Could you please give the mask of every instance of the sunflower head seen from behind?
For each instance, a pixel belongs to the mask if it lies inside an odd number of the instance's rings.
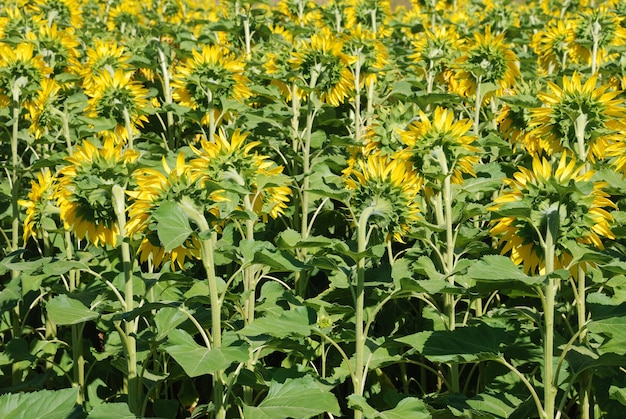
[[[626,116],[626,106],[623,99],[618,97],[620,92],[611,90],[609,85],[597,86],[597,76],[592,76],[583,83],[581,77],[577,72],[570,77],[564,76],[560,85],[548,81],[549,92],[541,92],[536,94],[544,106],[531,109],[531,119],[530,124],[533,129],[533,133],[540,141],[538,150],[549,155],[568,149],[581,160],[588,160],[592,162],[605,157],[605,151],[608,146],[616,141],[620,131],[626,129],[623,120]]]
[[[550,161],[546,158],[534,157],[530,169],[521,165],[511,179],[505,179],[506,187],[501,195],[494,200],[494,205],[488,209],[493,212],[491,234],[499,239],[502,254],[509,254],[514,264],[523,265],[524,271],[530,274],[545,274],[545,238],[548,228],[556,230],[553,239],[556,245],[554,269],[573,268],[568,265],[573,258],[567,247],[567,242],[572,241],[602,249],[602,238],[614,240],[615,236],[610,229],[613,218],[606,208],[617,208],[604,190],[609,184],[591,180],[594,170],[585,171],[585,165],[564,152],[558,160]]]
[[[371,154],[357,158],[343,173],[345,184],[350,193],[350,208],[356,223],[366,211],[372,214],[369,219],[374,224],[383,232],[387,239],[403,242],[403,238],[420,218],[419,197],[423,182],[422,178],[413,168],[412,164],[399,156],[386,156],[376,152]]]
[[[115,145],[113,141],[107,141],[100,147],[88,141],[84,141],[82,145],[76,147],[72,156],[66,158],[67,165],[58,171],[56,188],[54,194],[65,229],[71,231],[80,239],[85,239],[96,246],[102,246],[107,245],[116,246],[119,230],[113,202],[113,185],[125,187],[132,171],[132,167],[139,155],[135,152],[130,150],[124,151],[120,145]]]

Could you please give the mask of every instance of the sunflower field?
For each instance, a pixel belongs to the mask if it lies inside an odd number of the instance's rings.
[[[262,418],[468,418],[613,419],[623,417],[626,400],[626,2],[594,0],[414,0],[398,8],[386,0],[276,0],[4,0],[0,6],[0,347],[0,418]]]

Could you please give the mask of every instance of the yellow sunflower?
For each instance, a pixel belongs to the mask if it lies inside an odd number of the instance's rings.
[[[373,214],[370,218],[385,234],[388,240],[403,241],[403,237],[420,218],[420,212],[418,198],[422,185],[422,178],[413,168],[412,164],[401,157],[382,155],[376,152],[364,157],[359,158],[343,171],[343,176],[347,189],[352,192],[350,202],[356,223],[366,209],[373,208]]]
[[[37,175],[37,180],[31,180],[31,190],[29,191],[27,200],[19,200],[17,203],[26,209],[26,217],[24,221],[24,226],[23,239],[25,243],[30,237],[37,239],[42,237],[43,221],[45,216],[53,211],[51,210],[56,179],[52,174],[50,170],[46,168],[40,171]]]
[[[35,0],[30,2],[27,8],[32,14],[40,17],[42,21],[49,22],[55,22],[60,28],[78,28],[82,27],[82,10],[81,3],[77,0]]]
[[[626,29],[623,24],[625,16],[617,14],[604,5],[587,9],[583,12],[579,13],[574,25],[574,43],[572,47],[572,52],[578,61],[590,65],[594,74],[604,62],[609,61],[620,56],[618,53],[611,53],[610,50],[616,47],[623,47],[626,43]]]
[[[191,146],[197,157],[190,162],[191,173],[205,182],[214,182],[224,189],[243,195],[243,203],[239,204],[245,209],[249,209],[263,217],[268,215],[275,218],[284,213],[291,194],[287,177],[282,175],[283,167],[276,165],[268,156],[260,155],[252,150],[262,143],[258,141],[246,141],[249,133],[241,133],[238,129],[229,136],[222,128],[219,133],[214,136],[214,142],[202,140],[200,149]],[[250,208],[246,208],[246,198],[247,204]]]
[[[345,11],[345,28],[354,28],[359,25],[365,28],[381,38],[388,37],[392,33],[388,26],[391,15],[391,2],[388,0],[349,0],[342,3]]]
[[[245,73],[246,64],[242,57],[238,58],[224,47],[217,45],[208,45],[199,50],[194,49],[191,56],[175,67],[172,84],[173,97],[179,104],[194,109],[199,109],[205,113],[202,123],[206,123],[208,113],[221,108],[221,99],[233,99],[241,101],[250,97],[252,93],[248,87],[249,80]]]
[[[515,53],[505,41],[504,33],[496,35],[492,34],[491,27],[487,26],[484,33],[474,32],[474,42],[468,43],[467,48],[458,60],[456,66],[456,74],[449,81],[451,90],[465,96],[475,95],[478,82],[483,83],[492,83],[498,86],[495,94],[500,95],[514,86],[520,77],[519,61]],[[482,99],[488,99],[494,92],[486,94]]]
[[[545,27],[534,34],[530,45],[538,57],[538,62],[541,69],[547,74],[551,74],[556,71],[561,71],[565,70],[568,56],[572,53],[572,47],[574,40],[574,26],[572,20],[567,20],[560,19],[556,20],[551,20]]]
[[[451,175],[453,183],[463,183],[463,172],[475,176],[473,166],[479,162],[479,154],[481,150],[473,144],[477,138],[473,135],[467,134],[472,127],[472,120],[456,120],[454,112],[445,108],[437,107],[430,118],[423,112],[419,110],[419,120],[410,124],[406,130],[400,131],[401,139],[408,148],[403,152],[413,161],[425,177],[434,177]],[[442,167],[442,158],[445,159],[446,168]]]
[[[144,23],[144,17],[141,2],[136,0],[123,0],[110,9],[106,22],[106,27],[109,32],[121,35],[135,35]]]
[[[27,117],[31,122],[29,130],[36,140],[40,138],[58,123],[58,118],[55,117],[54,110],[58,105],[60,98],[58,94],[62,87],[53,79],[44,79],[41,84],[41,88],[38,93],[36,98],[24,105],[28,112]]]
[[[386,47],[381,41],[377,39],[376,34],[366,29],[360,24],[346,31],[345,42],[345,50],[351,52],[353,56],[358,56],[361,61],[359,79],[361,87],[376,83],[379,74],[384,74],[382,70],[387,66],[389,55]]]
[[[167,252],[158,237],[155,213],[164,202],[171,201],[176,202],[185,197],[192,197],[196,198],[200,189],[195,177],[191,174],[183,153],[178,153],[175,167],[170,167],[165,158],[161,159],[163,171],[151,168],[143,168],[135,170],[132,175],[137,184],[137,190],[127,192],[134,199],[129,208],[129,220],[126,227],[130,237],[137,235],[143,236],[138,252],[141,264],[150,261],[156,266],[160,266],[167,261],[171,261],[171,270],[184,269],[185,260],[200,258],[200,243],[196,235],[191,235],[180,245]],[[203,205],[216,216],[218,215],[212,203],[222,200],[220,196],[221,191],[212,191]]]
[[[113,132],[107,131],[100,132],[105,138],[126,141],[138,131],[136,127],[143,127],[143,123],[149,120],[145,114],[150,103],[148,99],[149,92],[140,82],[132,80],[132,73],[118,70],[113,73],[104,71],[94,78],[90,88],[84,91],[89,98],[85,112],[88,116],[96,118],[103,117],[117,122]],[[128,122],[131,132],[125,127]]]
[[[86,238],[90,242],[96,246],[110,245],[115,247],[119,231],[113,201],[112,189],[114,185],[126,185],[130,176],[131,166],[138,158],[138,153],[131,150],[123,151],[120,145],[115,145],[112,141],[108,141],[100,148],[88,141],[84,141],[81,146],[76,147],[72,156],[66,158],[68,165],[60,169],[57,176],[57,182],[54,197],[60,210],[60,216],[66,230],[70,230],[80,239]]]
[[[302,27],[313,27],[321,21],[322,15],[322,11],[316,2],[312,0],[281,0],[276,3],[275,10],[277,13],[277,18],[279,21],[290,22]]]
[[[3,4],[3,6],[0,10],[0,40],[14,38],[19,39],[24,37],[29,33],[33,31],[33,28],[37,28],[47,24],[46,22],[42,22],[41,18],[25,11],[21,5],[11,4]]]
[[[327,28],[323,28],[322,30],[313,34],[309,41],[301,41],[297,48],[292,54],[290,61],[292,68],[296,74],[296,81],[303,93],[311,90],[315,91],[322,102],[335,106],[340,104],[352,93],[354,86],[354,77],[349,66],[354,63],[357,58],[343,52],[344,42],[336,36]]]
[[[591,77],[582,85],[579,73],[574,73],[571,77],[563,76],[562,87],[554,83],[548,82],[550,93],[541,92],[536,95],[543,103],[542,107],[531,109],[531,120],[530,124],[533,129],[533,133],[539,142],[537,149],[550,155],[565,149],[571,150],[582,160],[589,159],[592,163],[597,159],[603,159],[608,146],[616,141],[626,127],[622,121],[626,114],[626,107],[623,99],[619,98],[619,91],[609,91],[609,85],[596,87],[597,79],[595,75]],[[578,141],[584,137],[584,145]]]
[[[8,105],[13,99],[13,93],[15,86],[19,92],[19,101],[26,102],[33,99],[37,94],[40,88],[42,81],[52,73],[52,69],[46,65],[42,57],[35,54],[34,45],[28,42],[21,42],[16,46],[0,43],[0,105]]]
[[[521,165],[511,179],[504,179],[506,187],[502,194],[494,200],[494,205],[488,209],[495,212],[490,233],[497,237],[502,245],[502,254],[510,253],[511,260],[518,265],[523,264],[524,270],[530,274],[545,274],[544,236],[548,227],[547,217],[556,211],[558,222],[558,236],[553,238],[557,246],[556,251],[555,269],[567,268],[572,258],[565,245],[569,239],[602,249],[602,237],[609,239],[616,238],[609,228],[614,219],[605,208],[617,208],[603,189],[609,185],[605,182],[594,182],[590,180],[595,172],[591,170],[585,172],[585,165],[579,163],[565,151],[557,162],[551,162],[545,158],[533,157],[531,170]]]
[[[436,81],[441,84],[445,83],[447,73],[449,72],[453,64],[459,56],[464,46],[464,41],[456,32],[453,26],[443,25],[437,27],[433,32],[426,30],[422,33],[412,36],[412,44],[413,52],[407,57],[415,63],[414,68],[420,75],[427,78],[429,89],[432,89],[432,85]]]
[[[96,77],[104,71],[114,73],[119,70],[129,71],[130,67],[129,61],[131,57],[125,51],[124,46],[120,45],[113,41],[96,40],[93,46],[87,49],[86,54],[85,61],[81,62],[79,59],[71,60],[71,65],[69,70],[80,77],[83,88],[88,89],[92,88],[93,83]]]
[[[42,25],[38,27],[38,31],[27,33],[25,37],[36,45],[36,49],[39,55],[41,55],[48,66],[53,69],[54,74],[59,74],[65,71],[69,64],[77,59],[79,42],[75,35],[73,28],[58,30],[55,22],[50,25]]]

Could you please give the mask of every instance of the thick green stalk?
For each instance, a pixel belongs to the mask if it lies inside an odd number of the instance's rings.
[[[367,239],[368,221],[370,217],[376,210],[375,206],[370,206],[364,210],[359,218],[357,236],[359,259],[357,262],[357,278],[355,300],[355,366],[353,384],[355,394],[362,396],[364,391],[364,384],[367,374],[365,369],[364,354],[365,343],[367,338],[364,332],[364,299],[365,266],[366,258],[361,254],[367,250]],[[363,413],[359,410],[355,410],[354,415],[354,419],[360,419]]]
[[[301,198],[301,235],[303,239],[307,238],[309,234],[309,228],[308,224],[309,220],[309,200],[310,196],[308,191],[310,186],[311,155],[311,145],[312,127],[316,112],[315,106],[312,99],[315,92],[311,91],[310,96],[308,100],[306,124],[303,140],[301,152],[303,164],[302,169],[303,181],[302,179]],[[296,273],[295,280],[295,287],[297,295],[304,296],[306,292],[308,277],[308,272],[305,271]],[[320,71],[316,66],[311,72],[311,78],[309,84],[311,90],[315,88]],[[302,261],[306,258],[306,249],[302,248],[299,252],[299,256]]]
[[[18,80],[13,87],[13,119],[11,143],[12,166],[10,183],[11,189],[12,232],[10,247],[11,252],[18,249],[20,236],[19,207],[18,203],[20,190],[20,162],[18,149],[19,137],[19,118],[21,107],[20,98],[22,81]],[[12,335],[14,339],[21,337],[20,312],[19,303],[11,313],[12,317]],[[20,383],[21,379],[21,373],[18,364],[14,363],[12,366],[12,384],[16,385]],[[19,270],[11,270],[11,278],[16,279],[19,275]]]
[[[587,317],[586,308],[586,274],[581,264],[577,267],[578,275],[577,280],[576,305],[579,335],[579,343],[584,344],[586,337],[586,330],[585,325]],[[590,170],[590,165],[587,159],[587,152],[585,138],[585,134],[588,117],[581,109],[574,125],[577,142],[579,159],[585,163],[582,174]],[[581,419],[589,419],[591,416],[591,405],[590,401],[591,397],[591,384],[592,374],[588,371],[581,373],[581,387],[579,393],[579,399]]]
[[[478,76],[476,81],[475,106],[474,123],[473,125],[474,135],[478,137],[480,133],[479,129],[480,119],[480,113],[482,102],[482,96],[481,92],[482,88],[482,76]]]
[[[170,76],[168,68],[168,61],[163,50],[159,46],[158,51],[159,62],[161,67],[162,79],[163,83],[164,103],[168,105],[172,104],[172,91],[170,81]],[[174,143],[175,139],[172,133],[174,125],[174,115],[172,111],[168,111],[166,115],[167,122],[166,133],[167,140],[164,145],[166,149],[175,148],[176,144]]]
[[[444,176],[442,195],[443,193],[443,215],[446,232],[446,249],[443,262],[443,270],[452,286],[454,283],[454,275],[449,275],[453,272],[455,265],[455,239],[453,225],[452,198],[451,172],[444,151],[440,147],[434,150]],[[455,330],[456,326],[455,297],[451,293],[446,293],[444,302],[448,318],[448,326],[449,330]],[[450,390],[454,393],[458,393],[460,390],[459,373],[458,364],[450,364],[450,382],[452,387]]]
[[[221,315],[221,301],[218,288],[218,283],[215,268],[214,248],[217,241],[217,232],[211,229],[205,217],[195,206],[190,200],[185,199],[181,201],[181,208],[188,217],[195,222],[202,234],[210,234],[209,237],[201,240],[201,258],[207,277],[211,310],[211,326],[212,348],[220,348],[222,344]],[[215,406],[215,417],[218,419],[225,419],[226,415],[226,407],[224,401],[224,370],[219,370],[214,373],[213,378],[213,402]]]
[[[556,296],[559,285],[558,279],[553,276],[549,276],[545,292],[544,311],[544,401],[545,419],[554,419],[557,390],[554,381],[554,373],[553,369],[554,357],[554,337],[555,315],[555,306]],[[555,241],[558,237],[559,225],[559,212],[558,207],[547,214],[547,224],[546,235],[544,243],[545,249],[545,270],[547,276],[554,272],[555,260]]]
[[[113,202],[117,220],[119,234],[122,241],[120,247],[125,284],[125,308],[127,312],[133,311],[134,306],[133,274],[132,271],[133,262],[132,261],[129,242],[126,237],[126,216],[125,193],[124,189],[117,184],[112,187]],[[142,405],[141,401],[137,363],[137,350],[135,337],[137,332],[136,323],[134,319],[124,321],[125,346],[127,359],[127,373],[128,405],[131,412],[135,414],[139,414]]]

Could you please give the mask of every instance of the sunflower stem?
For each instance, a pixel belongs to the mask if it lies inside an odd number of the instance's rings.
[[[255,280],[257,265],[250,264],[245,268],[243,273],[244,277],[244,294],[249,294],[245,302],[244,313],[245,313],[244,324],[248,325],[254,321],[255,315],[256,279]],[[251,243],[254,243],[254,220],[250,219],[245,219],[246,235],[245,239]],[[244,394],[244,402],[248,405],[252,405],[253,401],[253,388],[249,386],[244,386],[243,390]],[[246,195],[244,199],[246,208],[249,212],[253,212],[254,208],[250,199],[250,195]],[[253,371],[255,362],[251,357],[246,363],[248,370]]]
[[[480,116],[480,112],[482,101],[481,87],[482,85],[482,76],[478,76],[476,80],[475,104],[474,125],[473,127],[475,136],[479,137],[480,132],[479,130]]]
[[[302,162],[303,167],[302,171],[303,177],[301,192],[301,238],[306,239],[309,233],[308,216],[309,208],[309,194],[311,162],[310,154],[311,145],[312,127],[315,115],[317,111],[313,102],[314,92],[319,74],[321,70],[315,66],[311,71],[311,77],[309,83],[310,91],[308,101],[306,123],[302,147]],[[295,287],[297,295],[301,296],[305,296],[308,279],[308,272],[298,272],[295,278]],[[305,260],[307,252],[303,247],[299,253],[300,259]]]
[[[546,287],[544,305],[544,393],[544,399],[545,419],[554,419],[557,390],[554,381],[553,361],[554,359],[554,337],[555,315],[555,306],[556,296],[559,285],[559,280],[553,275],[555,263],[555,241],[558,237],[560,216],[558,206],[554,207],[546,214],[547,224],[545,239],[545,273],[548,277],[548,283]]]
[[[162,48],[158,46],[157,51],[158,51],[159,63],[161,68],[164,97],[164,103],[168,106],[172,104],[172,91],[170,83],[170,74],[168,68],[168,61]],[[171,148],[175,148],[176,144],[174,143],[175,139],[172,133],[174,125],[174,115],[171,110],[166,112],[167,124],[166,131],[167,129],[165,147],[167,151]]]
[[[20,163],[18,147],[19,141],[19,126],[18,122],[21,109],[21,104],[20,100],[21,88],[24,82],[24,78],[20,77],[15,83],[12,90],[13,102],[13,114],[11,144],[12,168],[10,184],[11,190],[12,231],[11,244],[10,248],[12,252],[18,249],[20,233],[19,232],[19,207],[18,203],[20,190]],[[21,336],[19,305],[18,304],[12,312],[12,335],[15,340]],[[12,384],[17,385],[21,380],[21,376],[20,369],[17,363],[12,363]],[[11,269],[11,277],[14,281],[19,275],[19,270]]]
[[[356,274],[357,278],[355,300],[355,366],[353,382],[354,391],[359,397],[363,395],[367,373],[365,369],[364,354],[365,343],[367,338],[364,326],[364,293],[365,269],[366,257],[362,254],[367,250],[368,222],[369,218],[377,209],[375,204],[366,208],[359,217],[357,231],[358,253],[357,270]],[[354,419],[360,419],[363,413],[359,410],[354,410]]]
[[[126,215],[125,190],[117,184],[112,186],[112,192],[115,214],[116,214],[119,234],[122,241],[120,246],[125,283],[125,308],[126,312],[131,312],[134,307],[134,291],[133,282],[132,263],[129,240],[126,237]],[[135,336],[137,332],[136,322],[132,319],[124,321],[125,346],[127,358],[127,371],[128,405],[131,412],[135,414],[139,414],[141,409],[141,401],[137,363],[137,349]]]
[[[187,217],[196,223],[201,234],[209,234],[208,238],[201,239],[201,260],[207,276],[211,309],[211,326],[212,348],[220,348],[222,344],[221,315],[221,299],[219,293],[215,265],[214,250],[217,240],[217,232],[210,227],[205,217],[188,198],[181,201],[181,208]],[[226,416],[226,407],[224,397],[224,370],[217,370],[213,376],[213,402],[215,405],[215,417],[219,419],[224,419]]]
[[[125,123],[125,127],[127,134],[128,139],[127,143],[128,149],[133,150],[134,146],[134,141],[132,127],[129,113],[127,107],[123,107],[123,114]]]

